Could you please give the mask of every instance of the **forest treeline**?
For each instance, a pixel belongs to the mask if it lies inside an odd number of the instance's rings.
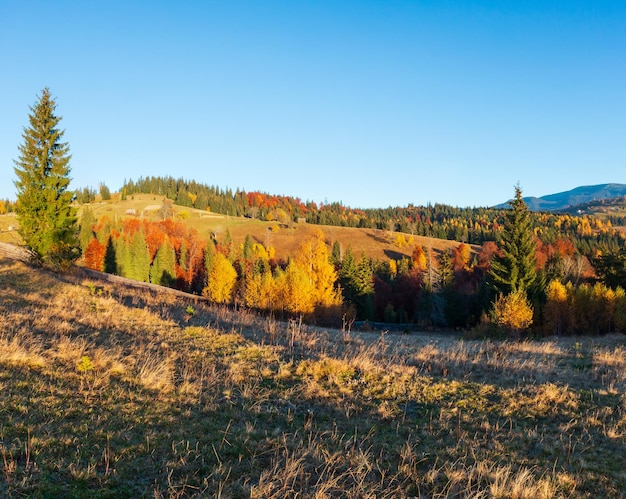
[[[77,232],[76,202],[90,201],[93,190],[70,191],[69,145],[63,141],[55,101],[46,87],[31,112],[15,164],[17,204],[1,203],[3,211],[15,210],[20,234],[35,263],[63,271],[82,255],[90,268],[203,294],[216,303],[235,303],[285,317],[297,316],[321,322],[346,324],[358,319],[430,326],[492,326],[517,336],[532,325],[534,330],[559,334],[625,331],[626,248],[621,233],[613,229],[611,219],[565,214],[529,213],[518,185],[508,210],[456,208],[444,205],[360,210],[334,203],[319,205],[296,198],[212,187],[171,177],[153,177],[125,182],[120,194],[122,199],[139,192],[166,195],[160,222],[131,218],[113,222],[105,216],[97,220],[86,206]],[[301,244],[300,249],[285,260],[276,260],[273,249],[247,237],[241,246],[235,245],[228,234],[207,240],[169,215],[172,203],[225,214],[261,218],[287,224],[305,219],[308,223],[386,229],[390,238],[396,232],[460,241],[453,250],[441,252],[416,244],[409,258],[374,260],[326,239],[321,231]],[[111,199],[111,191],[102,183],[99,194],[103,200]],[[472,251],[468,243],[480,244],[480,251]]]
[[[218,239],[207,240],[181,222],[167,218],[159,222],[129,218],[115,223],[106,216],[96,221],[87,207],[81,221],[80,239],[86,265],[92,268],[203,295],[218,303],[233,303],[274,314],[282,318],[301,316],[318,323],[338,325],[355,320],[418,325],[422,327],[476,327],[490,321],[488,315],[496,296],[489,278],[492,261],[502,250],[495,241],[485,241],[478,252],[462,241],[452,250],[441,252],[416,244],[410,258],[381,260],[372,259],[334,241],[326,240],[322,232],[302,243],[298,252],[285,260],[276,260],[274,250],[247,237],[241,245],[235,245],[227,231]],[[626,299],[623,289],[626,284],[626,252],[606,253],[590,260],[582,255],[571,240],[561,235],[550,243],[533,234],[533,272],[537,274],[531,291],[534,331],[549,334],[581,334],[626,331]]]
[[[16,207],[16,203],[7,199],[0,199],[0,215],[4,214],[9,213],[15,212]]]
[[[287,223],[303,219],[312,224],[380,229],[480,245],[485,242],[497,240],[503,224],[506,210],[489,208],[460,208],[442,204],[368,209],[349,208],[338,202],[319,205],[311,201],[304,202],[296,197],[271,195],[266,193],[226,189],[171,177],[147,177],[125,182],[121,190],[122,197],[140,193],[164,195],[179,205],[229,215],[277,221]],[[570,239],[581,254],[590,257],[598,251],[617,251],[621,246],[624,238],[612,228],[616,218],[604,220],[586,215],[543,213],[532,213],[533,229],[543,242],[552,243],[559,238]]]
[[[158,222],[128,218],[116,224],[106,216],[96,221],[90,211],[86,209],[81,224],[80,239],[86,267],[203,295],[217,303],[238,303],[245,306],[286,316],[304,316],[333,322],[341,318],[343,299],[337,284],[337,272],[331,262],[327,246],[321,233],[303,242],[299,252],[287,261],[277,261],[274,257],[274,249],[253,241],[249,235],[238,248],[233,242],[228,232],[219,240],[202,238],[195,229],[187,228],[183,222],[166,219]]]

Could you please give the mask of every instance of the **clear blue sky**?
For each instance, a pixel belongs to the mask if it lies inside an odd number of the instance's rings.
[[[526,196],[540,196],[580,186],[612,182],[626,183],[626,1],[537,1],[422,1],[226,0],[61,2],[7,0],[0,4],[0,198],[15,198],[13,163],[30,108],[46,85],[55,97],[72,154],[72,187],[80,188],[105,182],[113,191],[119,189],[125,179],[152,175],[182,177],[218,186],[290,195],[313,201],[340,201],[355,208],[442,202],[457,206],[489,206],[510,198],[518,181]]]

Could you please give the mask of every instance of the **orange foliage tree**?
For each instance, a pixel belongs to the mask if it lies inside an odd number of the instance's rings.
[[[85,261],[85,266],[88,268],[100,271],[104,271],[104,265],[106,249],[106,244],[101,243],[97,238],[93,238],[88,244],[86,248],[84,253]]]
[[[422,245],[418,244],[414,250],[412,254],[413,267],[420,272],[423,272],[427,270],[428,266],[426,253]]]

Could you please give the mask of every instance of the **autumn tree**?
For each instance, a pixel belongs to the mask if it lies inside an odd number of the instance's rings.
[[[547,333],[559,335],[569,332],[569,319],[571,316],[569,312],[568,299],[568,288],[557,279],[550,281],[546,288],[546,303],[544,309],[544,323]]]
[[[275,284],[274,278],[270,270],[266,269],[257,271],[247,278],[245,283],[245,287],[243,295],[244,303],[249,307],[264,310],[274,310],[277,306],[277,288]]]
[[[105,267],[106,245],[101,243],[95,236],[87,245],[84,252],[85,267],[100,271],[104,271]]]
[[[327,307],[335,306],[341,304],[341,296],[336,286],[337,277],[337,273],[329,257],[329,253],[321,231],[318,231],[313,237],[303,243],[296,258],[296,264],[306,271],[312,288],[314,302],[316,306]]]
[[[520,334],[532,324],[533,320],[533,309],[525,294],[522,290],[518,290],[505,295],[500,294],[494,302],[491,314],[493,322],[514,338],[518,338]]]
[[[413,267],[417,269],[418,271],[423,272],[427,270],[428,266],[427,257],[424,248],[420,243],[415,248],[412,254]]]
[[[207,285],[203,292],[204,295],[208,297],[213,301],[217,303],[227,303],[231,301],[233,290],[237,280],[237,274],[232,264],[226,256],[217,251],[213,257]]]
[[[69,162],[71,157],[68,144],[62,141],[65,132],[58,127],[62,117],[55,115],[56,103],[51,96],[49,90],[45,88],[36,104],[30,108],[29,120],[30,126],[22,131],[23,144],[19,146],[20,154],[14,169],[17,179],[14,183],[17,189],[17,212],[20,234],[37,261],[54,266],[64,267],[77,257],[77,232],[75,211],[71,206],[74,193],[68,190],[70,169]]]
[[[306,315],[312,313],[315,308],[315,290],[306,268],[292,260],[288,265],[284,272],[279,272],[275,281],[278,293],[281,299],[283,309],[292,314]]]

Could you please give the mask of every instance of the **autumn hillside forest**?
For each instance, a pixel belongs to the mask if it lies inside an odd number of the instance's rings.
[[[458,208],[442,205],[355,209],[339,203],[317,204],[292,197],[225,189],[167,176],[126,180],[119,189],[70,188],[70,154],[51,93],[46,87],[30,112],[14,168],[17,199],[0,203],[0,497],[151,498],[397,498],[401,497],[530,499],[624,497],[626,449],[626,201],[622,198],[595,200],[562,212],[530,211],[519,183],[501,197],[511,200],[498,208]]]
[[[230,190],[179,179],[151,177],[127,182],[114,194],[103,183],[98,192],[88,187],[74,193],[80,210],[80,247],[84,266],[205,296],[214,302],[246,307],[283,319],[299,316],[312,323],[332,325],[374,323],[398,324],[408,330],[418,328],[466,328],[480,335],[503,335],[597,334],[626,330],[625,264],[624,233],[620,231],[626,215],[618,206],[602,214],[530,213],[521,200],[521,188],[515,188],[520,202],[517,209],[455,208],[446,205],[358,210],[336,203],[321,205],[291,197]],[[373,242],[388,249],[376,252],[340,231],[350,229],[368,233]],[[507,297],[519,291],[524,293],[521,302],[507,303]],[[526,251],[525,262],[512,261],[519,250]],[[134,205],[134,200],[148,200],[136,208],[114,209]],[[220,220],[221,224],[206,224],[210,220]]]
[[[242,306],[282,319],[297,317],[316,324],[399,324],[407,328],[466,328],[480,335],[506,335],[595,334],[626,331],[626,255],[623,206],[607,205],[605,211],[568,213],[530,212],[519,185],[515,186],[513,199],[503,208],[455,208],[444,205],[356,209],[333,203],[319,205],[293,197],[226,189],[170,177],[152,177],[127,180],[115,194],[102,182],[97,194],[91,187],[70,191],[69,145],[63,142],[55,101],[46,88],[32,109],[15,164],[17,203],[2,202],[2,212],[16,211],[19,235],[37,263],[65,269],[73,260],[95,270],[205,296],[214,303]],[[132,206],[134,198],[151,198],[154,203]],[[362,244],[364,233],[376,243]],[[206,224],[217,217],[226,223]],[[354,229],[349,238],[342,229]],[[277,243],[289,239],[288,248]]]
[[[406,328],[472,328],[479,334],[505,334],[512,327],[516,335],[520,325],[495,318],[496,298],[513,290],[509,285],[498,285],[491,270],[493,257],[502,258],[502,241],[510,209],[456,208],[444,205],[360,210],[334,203],[321,205],[291,197],[230,190],[179,179],[150,177],[127,181],[116,194],[103,183],[97,192],[89,187],[74,193],[79,212],[81,263],[90,268],[208,296],[212,301],[249,307],[284,319],[300,315],[312,323],[339,325],[348,321],[399,324]],[[625,253],[623,228],[626,212],[607,201],[605,209],[583,214],[538,213],[527,211],[529,236],[532,240],[532,278],[526,294],[532,316],[521,324],[533,335],[603,333],[624,330]],[[372,242],[388,249],[373,252],[370,245],[355,246],[356,238],[340,236],[340,227],[369,233]],[[142,198],[151,201],[150,210],[130,208],[118,213],[112,206],[134,206],[132,200]],[[239,224],[213,226],[201,223],[218,215]],[[5,213],[15,208],[7,200],[2,206]]]

